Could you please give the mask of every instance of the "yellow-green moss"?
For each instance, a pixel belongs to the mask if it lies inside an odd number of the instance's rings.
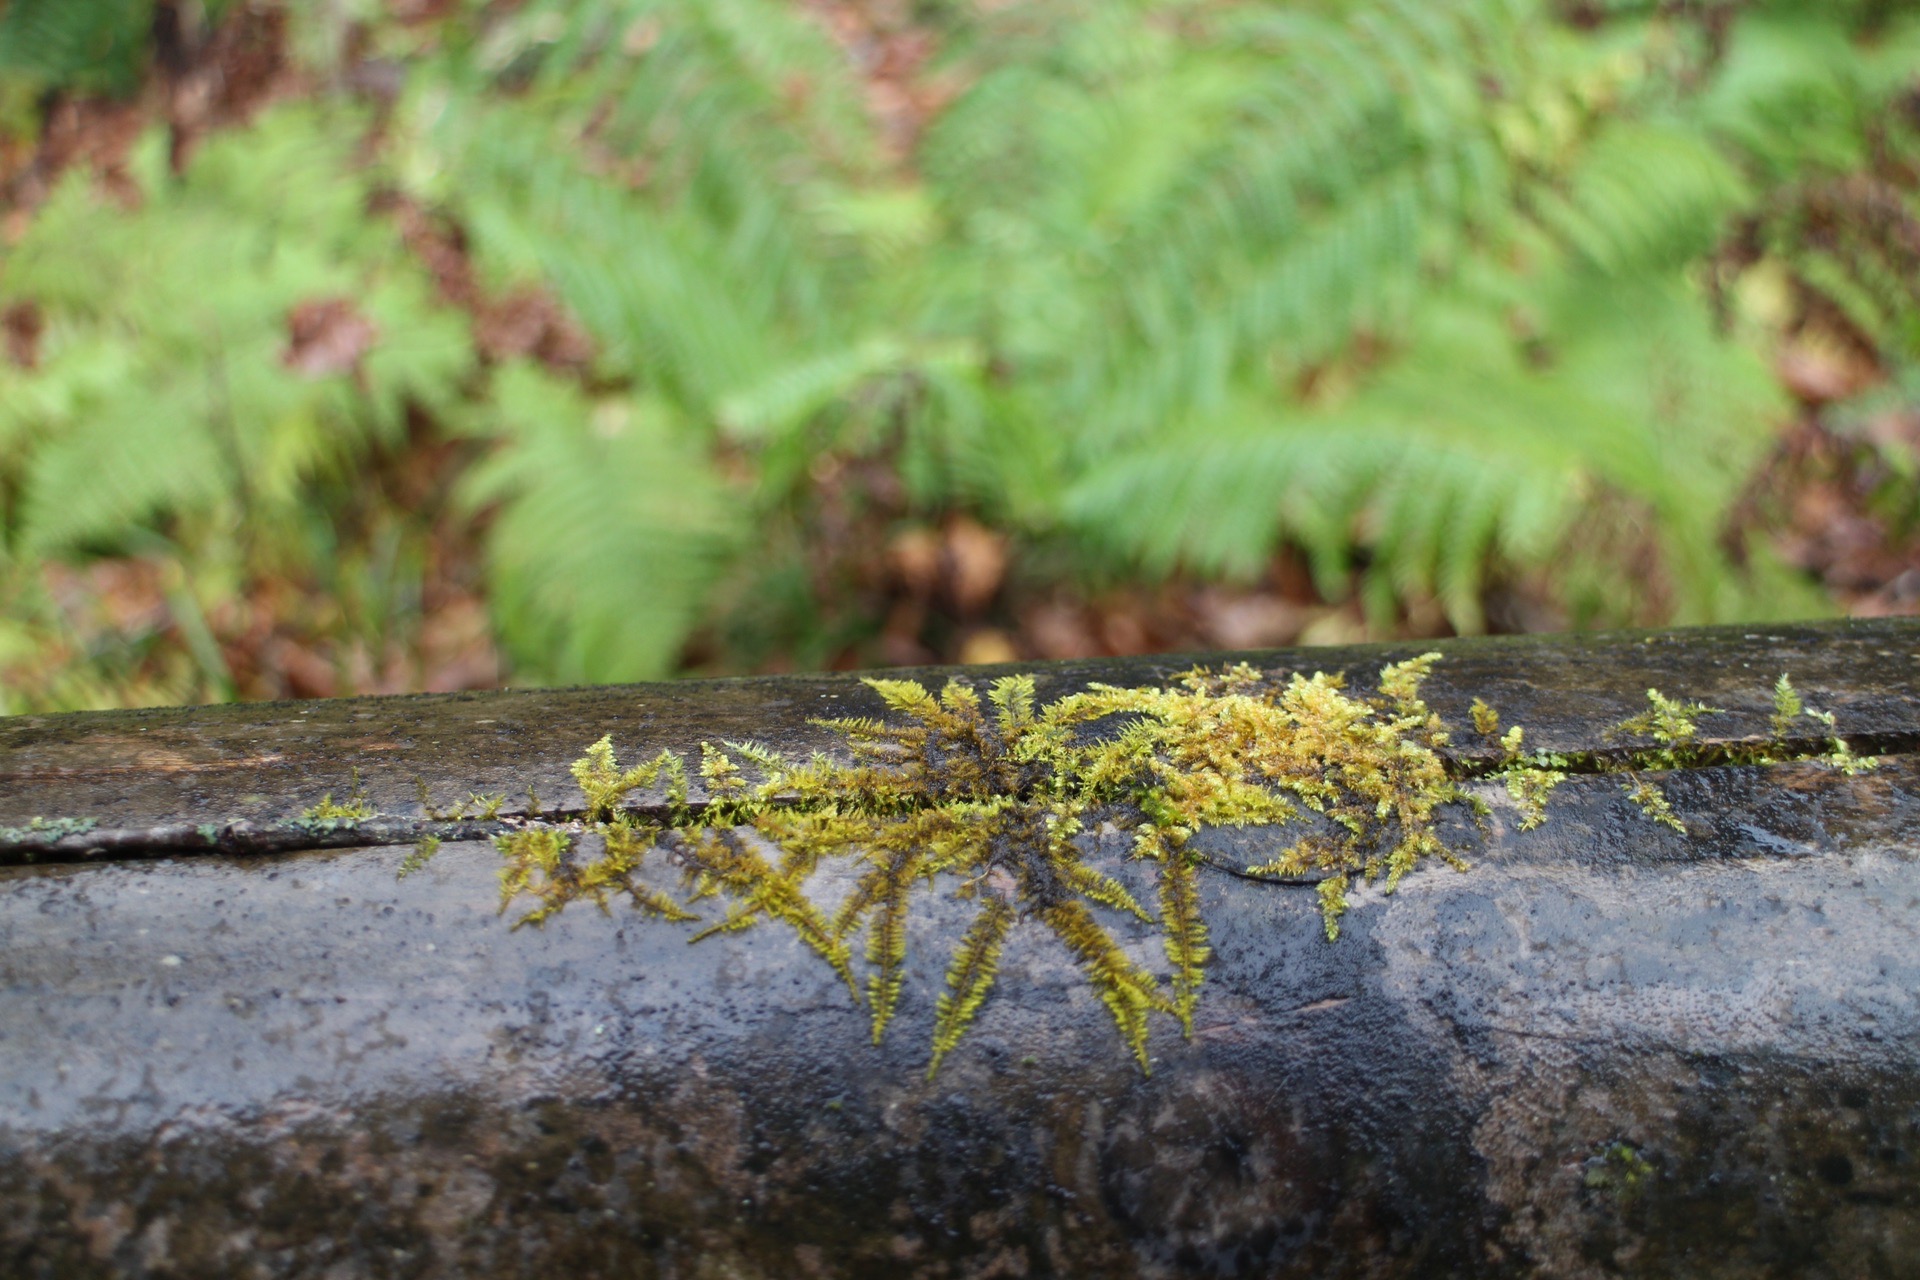
[[[1672,770],[1712,764],[1761,765],[1803,760],[1820,762],[1854,777],[1877,768],[1877,758],[1857,756],[1846,741],[1834,734],[1835,715],[1806,706],[1786,673],[1781,673],[1772,690],[1771,740],[1704,746],[1697,741],[1701,716],[1724,714],[1720,709],[1672,698],[1653,688],[1647,690],[1649,710],[1619,723],[1610,732],[1611,736],[1648,737],[1655,745],[1634,750],[1625,761],[1601,761],[1599,771],[1627,773],[1626,795],[1651,819],[1685,835],[1686,825],[1675,815],[1661,787],[1640,775],[1641,769]],[[1823,746],[1814,750],[1790,748],[1786,743],[1802,716],[1824,727]]]
[[[402,879],[424,868],[438,852],[442,844],[440,837],[429,834],[417,841],[412,852],[402,861],[398,869],[397,876]]]
[[[319,802],[302,812],[302,819],[309,822],[351,822],[376,816],[376,810],[362,797],[352,796],[344,803],[335,802],[331,793],[326,793]]]
[[[870,1009],[873,1040],[883,1037],[903,995],[909,903],[940,885],[975,908],[936,1003],[929,1073],[953,1050],[992,991],[1000,953],[1015,922],[1026,919],[1052,932],[1078,964],[1144,1070],[1151,1016],[1170,1014],[1189,1035],[1211,949],[1198,889],[1196,835],[1206,827],[1294,827],[1300,834],[1273,858],[1239,874],[1317,889],[1326,938],[1336,940],[1354,887],[1376,881],[1386,893],[1432,857],[1465,869],[1437,832],[1442,809],[1459,804],[1479,819],[1488,808],[1461,787],[1440,753],[1451,733],[1420,695],[1438,653],[1387,666],[1372,693],[1349,693],[1340,675],[1295,675],[1276,685],[1248,666],[1192,671],[1167,688],[1096,686],[1041,705],[1031,676],[1003,676],[981,694],[961,679],[934,693],[910,680],[868,679],[891,716],[817,721],[841,738],[848,758],[792,760],[753,743],[703,744],[697,770],[706,798],[693,802],[688,764],[671,750],[624,770],[606,736],[571,766],[587,807],[572,823],[538,818],[500,837],[502,911],[524,896],[535,903],[516,923],[539,923],[583,897],[605,909],[616,894],[663,920],[692,921],[710,903],[695,940],[776,920],[796,932]],[[1524,750],[1525,732],[1476,698],[1473,728],[1500,746],[1498,760],[1465,771],[1505,784],[1525,830],[1544,822],[1550,793],[1572,771],[1625,773],[1632,800],[1653,820],[1684,831],[1663,793],[1639,771],[1766,759],[1785,743],[1702,748],[1697,723],[1716,709],[1648,691],[1649,711],[1616,726],[1615,735],[1652,740],[1621,755],[1569,757]],[[1095,817],[1131,830],[1132,856],[1156,878],[1155,912],[1085,858],[1077,839]],[[1170,971],[1165,983],[1130,957],[1106,921],[1120,914],[1157,926]],[[855,883],[830,916],[805,891],[810,875],[826,859],[852,864]],[[1803,708],[1784,675],[1775,689],[1776,740],[1804,714],[1831,729],[1832,716]],[[681,876],[680,899],[641,881],[643,862],[657,851]],[[1850,773],[1873,767],[1832,735],[1819,757]],[[499,802],[470,796],[470,805],[492,817]],[[654,795],[646,815],[632,804],[641,792]]]
[[[1622,1141],[1616,1141],[1605,1145],[1585,1162],[1584,1184],[1588,1189],[1607,1193],[1622,1207],[1630,1206],[1642,1196],[1659,1173],[1634,1144]]]
[[[867,680],[893,717],[821,721],[843,739],[851,760],[791,760],[752,743],[704,744],[698,769],[707,800],[690,804],[687,765],[671,751],[624,770],[608,737],[595,742],[571,769],[588,805],[574,832],[537,824],[501,837],[503,906],[525,894],[536,903],[519,923],[538,923],[582,896],[604,906],[616,890],[655,915],[686,919],[705,900],[722,907],[695,939],[778,918],[828,961],[869,1009],[876,1042],[898,1009],[907,955],[906,916],[911,899],[945,876],[977,912],[952,959],[935,1019],[930,1071],[952,1050],[992,990],[999,953],[1014,922],[1029,918],[1054,934],[1084,972],[1143,1068],[1151,1015],[1171,1014],[1188,1033],[1210,953],[1191,840],[1205,826],[1300,826],[1302,835],[1272,860],[1244,872],[1257,878],[1318,881],[1328,937],[1336,937],[1349,885],[1378,879],[1388,891],[1428,856],[1459,863],[1434,830],[1440,806],[1470,801],[1437,754],[1449,733],[1419,696],[1437,653],[1386,667],[1374,695],[1349,695],[1336,675],[1296,676],[1274,689],[1251,667],[1191,672],[1169,688],[1094,687],[1041,706],[1031,676],[1002,677],[981,693],[958,679],[935,693],[910,680]],[[1157,914],[1085,858],[1076,840],[1095,811],[1132,828],[1132,856],[1154,868]],[[1171,972],[1165,983],[1130,957],[1103,916],[1119,913],[1158,926]],[[852,889],[828,919],[803,888],[822,858],[851,859],[857,872]],[[678,863],[686,898],[679,903],[634,879],[644,856],[658,848]],[[664,820],[644,822],[627,802],[663,783]],[[864,958],[864,984],[855,971],[855,942]]]
[[[319,802],[303,811],[300,821],[309,824],[349,824],[377,816],[376,811],[363,794],[360,774],[357,767],[351,771],[352,790],[344,803],[335,802],[331,792],[326,793]]]

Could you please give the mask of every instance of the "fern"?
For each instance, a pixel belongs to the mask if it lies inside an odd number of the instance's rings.
[[[354,174],[349,152],[354,119],[312,109],[285,108],[264,119],[255,131],[211,141],[177,185],[163,178],[164,142],[156,135],[145,139],[133,169],[150,196],[137,215],[121,211],[79,173],[70,176],[0,267],[0,291],[38,305],[47,316],[46,363],[40,371],[5,375],[24,390],[0,416],[0,432],[14,442],[20,495],[8,539],[17,552],[38,556],[109,544],[163,516],[238,509],[262,521],[297,505],[307,480],[401,430],[407,405],[450,406],[472,362],[464,323],[435,307],[417,269],[402,257],[396,235],[364,221],[367,186]],[[347,367],[315,375],[288,366],[288,317],[297,305],[315,299],[349,299],[366,333],[364,352]]]
[[[536,4],[506,19],[481,47],[480,65],[449,69],[459,81],[472,81],[505,60],[526,86],[507,104],[475,95],[421,123],[402,171],[431,169],[438,177],[421,193],[441,199],[470,228],[481,263],[502,278],[546,278],[604,346],[607,368],[661,387],[700,422],[725,398],[787,358],[788,334],[841,323],[845,284],[818,211],[844,173],[862,173],[873,165],[873,133],[825,34],[784,4],[755,0],[702,4],[612,0],[585,5]]]
[[[46,86],[120,95],[137,86],[139,69],[145,53],[145,33],[151,22],[152,0],[11,0],[0,12],[0,71],[29,77]]]
[[[495,452],[465,478],[463,492],[469,504],[499,506],[488,540],[489,579],[504,639],[527,677],[557,680],[644,678],[670,670],[720,557],[737,534],[737,517],[723,489],[667,404],[648,398],[610,397],[594,402],[573,388],[526,365],[513,365],[496,373],[486,430],[500,439]]]
[[[1891,375],[1882,399],[1907,395],[1920,360],[1919,129],[1898,106],[1913,90],[1920,21],[1894,5],[1776,0],[1704,9],[1638,0],[1583,6],[1576,26],[1552,0],[1332,0],[1303,7],[1035,1],[941,10],[942,82],[961,89],[905,157],[889,150],[850,58],[811,11],[783,0],[535,0],[420,26],[370,19],[371,46],[406,64],[405,90],[379,119],[325,89],[205,141],[176,179],[156,130],[128,163],[137,208],[70,174],[0,260],[0,290],[44,319],[35,369],[0,362],[0,510],[9,616],[53,619],[39,564],[138,551],[230,581],[296,529],[306,562],[326,564],[330,528],[314,497],[414,426],[485,442],[462,492],[486,531],[495,624],[523,680],[666,675],[727,590],[760,618],[777,580],[806,598],[804,513],[821,451],[885,460],[914,518],[968,506],[1078,571],[1255,575],[1281,543],[1304,550],[1327,597],[1357,592],[1377,624],[1429,599],[1463,632],[1485,627],[1489,587],[1551,576],[1569,621],[1690,621],[1815,611],[1823,603],[1756,549],[1730,545],[1724,519],[1787,406],[1767,366],[1783,324],[1761,295],[1807,299]],[[543,287],[594,339],[583,376],[488,367],[379,208],[395,190],[458,229],[485,288]],[[11,0],[0,13],[9,120],[39,93],[121,92],[138,83],[145,0]],[[340,366],[303,371],[287,361],[292,309],[330,298],[367,326]],[[232,685],[206,626],[144,679],[142,697],[219,696]],[[287,15],[318,87],[336,85],[342,15],[293,5]],[[74,675],[61,699],[113,700],[108,662]],[[0,649],[55,646],[61,626],[7,622]],[[747,527],[774,531],[744,556]]]
[[[933,485],[1039,529],[1059,527],[1151,571],[1252,574],[1282,540],[1305,547],[1329,596],[1363,565],[1362,595],[1380,615],[1407,599],[1436,597],[1457,629],[1479,630],[1489,577],[1574,561],[1564,595],[1576,618],[1706,621],[1820,607],[1757,552],[1736,572],[1721,540],[1721,520],[1783,409],[1753,332],[1716,325],[1694,266],[1782,176],[1857,161],[1880,103],[1907,82],[1895,57],[1862,58],[1845,19],[1809,11],[1741,17],[1723,65],[1689,29],[1624,13],[1599,36],[1575,35],[1543,4],[1333,5],[1329,15],[1226,10],[1155,26],[1117,5],[997,55],[971,47],[990,67],[930,131],[920,159],[941,236],[918,251],[919,272],[884,293],[898,322],[769,376],[794,418],[851,423],[876,404],[893,406],[912,460],[931,436]],[[976,345],[967,394],[898,396],[898,355],[925,333]],[[1618,547],[1645,542],[1663,570],[1635,581]],[[1780,123],[1813,100],[1823,103],[1797,141]],[[1891,262],[1863,289],[1886,294],[1903,273]],[[1861,302],[1876,333],[1901,309]],[[1619,532],[1584,557],[1596,517]]]

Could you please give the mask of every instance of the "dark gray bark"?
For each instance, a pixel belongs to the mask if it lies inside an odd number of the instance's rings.
[[[1472,869],[1421,869],[1391,897],[1360,893],[1338,943],[1324,941],[1315,894],[1209,873],[1202,879],[1214,954],[1191,1041],[1163,1018],[1143,1076],[1071,958],[1037,924],[1016,925],[994,994],[935,1080],[924,1079],[934,1001],[967,912],[943,897],[915,909],[901,1012],[881,1047],[838,978],[784,929],[763,927],[687,946],[687,928],[579,905],[536,931],[496,916],[498,857],[485,842],[449,843],[425,872],[396,881],[399,846],[251,855],[185,852],[205,824],[298,844],[289,821],[359,767],[369,799],[392,819],[312,839],[407,839],[420,818],[413,775],[444,805],[473,788],[578,805],[564,766],[604,731],[628,754],[747,736],[792,749],[833,743],[805,717],[876,709],[858,684],[837,677],[0,720],[0,824],[92,817],[89,833],[14,832],[15,856],[63,862],[0,870],[0,1275],[1300,1275],[1920,1276],[1920,809],[1919,627],[1886,623],[1444,645],[1429,701],[1456,724],[1479,695],[1553,750],[1613,750],[1604,727],[1644,708],[1649,685],[1731,709],[1705,726],[1726,739],[1763,734],[1781,670],[1856,743],[1892,752],[1875,772],[1850,778],[1816,763],[1691,769],[1661,779],[1687,835],[1649,823],[1609,775],[1570,779],[1541,829],[1522,833],[1499,792],[1487,830],[1451,829]],[[1048,698],[1089,679],[1147,684],[1184,664],[1158,660],[1043,668]],[[1358,684],[1405,648],[1257,654],[1261,667],[1348,669]],[[1277,838],[1259,831],[1204,836],[1226,865],[1262,860]],[[1092,833],[1087,848],[1117,875],[1134,874],[1124,839]],[[1141,927],[1137,959],[1164,969],[1156,938]]]

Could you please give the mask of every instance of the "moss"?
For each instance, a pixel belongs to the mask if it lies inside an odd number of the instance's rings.
[[[1151,1017],[1171,1014],[1189,1034],[1210,951],[1199,898],[1194,834],[1208,826],[1298,826],[1301,836],[1269,862],[1245,871],[1256,878],[1317,881],[1328,938],[1336,937],[1351,885],[1377,879],[1388,892],[1427,857],[1459,863],[1435,833],[1440,806],[1471,802],[1437,754],[1449,732],[1419,696],[1437,653],[1386,667],[1372,696],[1348,694],[1339,676],[1297,676],[1274,688],[1249,666],[1191,672],[1169,688],[1096,687],[1041,705],[1031,676],[1005,676],[981,692],[957,679],[935,693],[910,680],[868,680],[892,716],[821,721],[844,740],[850,760],[791,760],[752,743],[704,744],[698,768],[707,801],[692,805],[686,762],[670,751],[623,769],[609,737],[595,742],[572,768],[587,807],[572,829],[537,823],[501,837],[503,908],[524,895],[535,903],[518,923],[538,923],[581,897],[603,906],[618,892],[655,916],[687,920],[706,901],[720,908],[694,939],[778,919],[825,959],[868,1007],[877,1042],[898,1010],[907,955],[906,915],[914,895],[946,882],[976,913],[950,963],[935,1017],[930,1072],[956,1045],[992,990],[1000,952],[1014,922],[1028,918],[1051,932],[1080,966],[1143,1069]],[[1132,830],[1132,857],[1154,868],[1157,913],[1084,857],[1077,839],[1096,812]],[[1119,914],[1157,926],[1171,973],[1164,982],[1129,956],[1108,921]],[[824,857],[852,861],[857,879],[829,919],[803,888]],[[683,903],[636,879],[644,858],[657,849],[680,867]],[[665,792],[656,823],[630,807],[634,795],[658,786]]]
[[[1475,697],[1470,708],[1470,716],[1477,731],[1486,737],[1494,737],[1500,733],[1500,720],[1499,713],[1482,699]]]
[[[1655,1167],[1634,1144],[1622,1140],[1606,1144],[1585,1161],[1584,1185],[1590,1189],[1606,1193],[1621,1207],[1630,1206],[1644,1195],[1657,1175]]]
[[[1658,746],[1640,753],[1651,764],[1677,768],[1688,762],[1698,737],[1700,716],[1725,714],[1723,710],[1695,702],[1686,702],[1668,697],[1656,689],[1648,688],[1649,710],[1621,722],[1610,732],[1614,735],[1651,737]]]
[[[429,834],[421,838],[415,845],[413,851],[401,862],[396,876],[403,879],[407,876],[424,868],[440,849],[442,842],[439,836]]]
[[[356,767],[352,772],[352,790],[344,803],[335,802],[331,792],[326,793],[319,802],[305,810],[298,821],[299,825],[316,825],[328,829],[334,826],[353,823],[377,816],[376,811],[363,794],[359,772]]]
[[[498,818],[506,802],[506,793],[496,793],[488,795],[472,792],[451,808],[441,808],[432,803],[429,790],[424,779],[416,776],[414,780],[417,795],[421,809],[427,818],[434,821],[453,822],[472,819],[493,820]]]
[[[1775,684],[1773,692],[1775,710],[1771,720],[1772,731],[1776,738],[1784,738],[1791,730],[1794,720],[1805,711],[1804,705],[1793,686],[1788,673],[1782,673]]]
[[[1205,827],[1286,827],[1299,834],[1273,858],[1238,873],[1275,883],[1314,885],[1328,941],[1337,939],[1355,887],[1375,881],[1385,893],[1431,858],[1465,869],[1437,832],[1443,809],[1457,805],[1479,819],[1488,807],[1459,784],[1462,774],[1502,783],[1520,809],[1522,830],[1542,824],[1552,792],[1571,772],[1626,774],[1629,797],[1651,820],[1685,831],[1663,794],[1641,771],[1782,758],[1817,758],[1850,772],[1872,767],[1829,733],[1820,752],[1792,751],[1782,739],[1802,714],[1831,730],[1832,716],[1804,708],[1784,676],[1775,688],[1775,741],[1731,747],[1699,743],[1699,720],[1717,710],[1648,690],[1649,710],[1616,726],[1614,735],[1648,740],[1621,753],[1568,756],[1525,750],[1525,731],[1476,698],[1473,728],[1501,748],[1495,763],[1451,768],[1441,754],[1451,732],[1420,695],[1438,653],[1385,667],[1372,693],[1350,693],[1340,675],[1294,675],[1276,685],[1248,666],[1191,671],[1167,688],[1096,686],[1042,705],[1030,675],[1003,676],[982,693],[958,678],[936,693],[911,680],[868,679],[890,716],[817,721],[842,739],[847,758],[793,760],[753,743],[703,744],[697,768],[706,799],[693,802],[688,763],[670,750],[623,769],[609,736],[594,742],[571,768],[587,804],[576,819],[541,818],[535,800],[517,829],[500,836],[502,909],[531,898],[517,924],[538,924],[582,898],[606,910],[615,896],[660,919],[701,923],[694,940],[778,920],[823,958],[870,1011],[873,1040],[882,1039],[899,1007],[907,958],[907,912],[916,895],[946,889],[975,912],[950,961],[934,1019],[929,1074],[953,1051],[991,993],[1004,943],[1020,919],[1050,930],[1079,966],[1144,1070],[1153,1015],[1170,1015],[1190,1035],[1210,953],[1193,837]],[[1132,855],[1156,877],[1155,911],[1085,859],[1076,838],[1096,819],[1130,830]],[[1134,961],[1110,927],[1122,915],[1155,925],[1169,968],[1164,980]],[[829,916],[806,892],[806,882],[824,859],[852,865],[855,884]],[[653,854],[680,875],[679,898],[640,878]],[[470,796],[454,813],[498,814],[499,798]],[[424,842],[402,865],[416,870],[432,853]]]
[[[1636,775],[1624,785],[1627,796],[1652,821],[1669,827],[1683,835],[1687,834],[1687,827],[1673,811],[1663,791],[1657,784]]]
[[[1522,811],[1520,829],[1529,830],[1544,824],[1547,804],[1552,792],[1567,776],[1568,758],[1540,751],[1529,755],[1523,751],[1525,729],[1515,725],[1499,738],[1503,753],[1500,767],[1490,776],[1504,783],[1506,790]],[[1483,732],[1489,737],[1498,730],[1498,715],[1489,711],[1485,718],[1478,713],[1486,705],[1475,699],[1475,722],[1484,722]]]
[[[1723,714],[1719,709],[1671,698],[1656,689],[1647,689],[1650,710],[1617,724],[1610,732],[1615,736],[1651,737],[1654,745],[1635,749],[1623,760],[1601,760],[1595,771],[1629,774],[1624,786],[1628,796],[1649,818],[1684,834],[1686,829],[1658,785],[1640,775],[1640,770],[1670,770],[1720,764],[1763,765],[1795,761],[1819,761],[1851,777],[1876,769],[1877,758],[1856,756],[1845,740],[1834,734],[1835,714],[1807,707],[1784,672],[1772,688],[1771,741],[1705,745],[1698,742],[1698,720],[1702,715]],[[1788,743],[1801,716],[1827,730],[1817,749],[1795,748]]]

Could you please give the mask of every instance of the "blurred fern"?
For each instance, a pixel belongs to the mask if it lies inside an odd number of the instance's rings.
[[[504,446],[465,478],[465,499],[473,505],[500,505],[489,539],[493,606],[503,635],[525,679],[574,682],[654,676],[673,669],[682,641],[699,616],[720,561],[739,541],[738,500],[725,491],[668,405],[656,400],[615,396],[590,401],[577,390],[527,365],[512,365],[497,373],[485,430],[500,437]]]
[[[25,77],[44,87],[57,87],[121,95],[135,87],[146,51],[148,27],[151,21],[152,0],[10,0],[0,11],[0,72]]]
[[[1546,4],[1411,4],[1379,0],[1284,14],[1258,8],[1204,14],[1113,6],[985,74],[933,128],[920,160],[946,232],[918,271],[881,283],[888,307],[919,332],[977,342],[984,385],[970,403],[992,405],[993,421],[955,423],[950,435],[985,443],[950,480],[955,495],[1043,529],[1060,528],[1149,569],[1251,574],[1282,540],[1303,545],[1336,598],[1356,564],[1376,616],[1411,598],[1437,597],[1456,628],[1478,630],[1489,574],[1545,566],[1594,585],[1574,607],[1587,620],[1703,620],[1819,607],[1756,554],[1739,570],[1721,542],[1724,513],[1784,410],[1760,353],[1762,335],[1713,318],[1696,265],[1778,182],[1855,160],[1914,64],[1859,59],[1854,18],[1813,8],[1741,14],[1728,48],[1662,11],[1620,15],[1598,33],[1569,29]],[[1666,590],[1657,599],[1569,536],[1597,507],[1658,549]],[[1809,94],[1825,97],[1812,123],[1782,125]],[[1882,49],[1909,47],[1911,25],[1873,32]]]
[[[324,468],[350,466],[359,450],[399,433],[409,404],[450,409],[473,362],[464,321],[434,303],[428,286],[391,231],[366,220],[367,185],[351,162],[352,122],[320,110],[296,107],[278,110],[251,132],[215,138],[178,182],[165,176],[165,142],[156,134],[144,140],[131,166],[144,199],[138,210],[123,209],[78,171],[70,175],[0,265],[0,294],[40,309],[45,327],[38,369],[0,368],[0,436],[17,499],[7,512],[8,546],[17,555],[38,557],[111,546],[158,519],[216,512],[269,524],[300,501],[302,481]],[[340,299],[346,323],[363,327],[334,367],[302,368],[289,352],[289,318],[298,304]]]
[[[1756,549],[1728,545],[1724,517],[1788,406],[1767,363],[1783,325],[1760,294],[1816,298],[1905,386],[1920,362],[1919,23],[1912,5],[1769,0],[1706,11],[1647,0],[1566,6],[1543,0],[1328,0],[1288,6],[1058,0],[941,9],[945,82],[964,87],[904,156],[889,150],[848,52],[791,0],[531,0],[425,25],[375,21],[366,41],[406,70],[391,111],[350,106],[346,77],[317,68],[309,100],[211,138],[175,178],[156,133],[132,160],[133,206],[70,174],[0,260],[0,296],[43,317],[35,368],[0,363],[0,513],[7,567],[269,527],[414,424],[476,441],[482,459],[460,491],[486,532],[495,625],[525,679],[605,679],[670,673],[723,578],[784,570],[742,550],[747,527],[798,529],[820,451],[885,458],[917,516],[968,507],[1085,567],[1252,576],[1283,543],[1304,550],[1327,597],[1357,591],[1378,620],[1431,598],[1458,630],[1482,629],[1492,586],[1551,570],[1571,619],[1702,621],[1818,607]],[[487,292],[543,288],[592,336],[593,360],[577,377],[488,362],[378,206],[394,194],[455,226]],[[61,93],[123,90],[138,76],[150,3],[9,1],[0,10],[0,65]],[[288,7],[301,49],[355,45],[340,14]],[[327,350],[302,356],[297,312],[327,304]]]

